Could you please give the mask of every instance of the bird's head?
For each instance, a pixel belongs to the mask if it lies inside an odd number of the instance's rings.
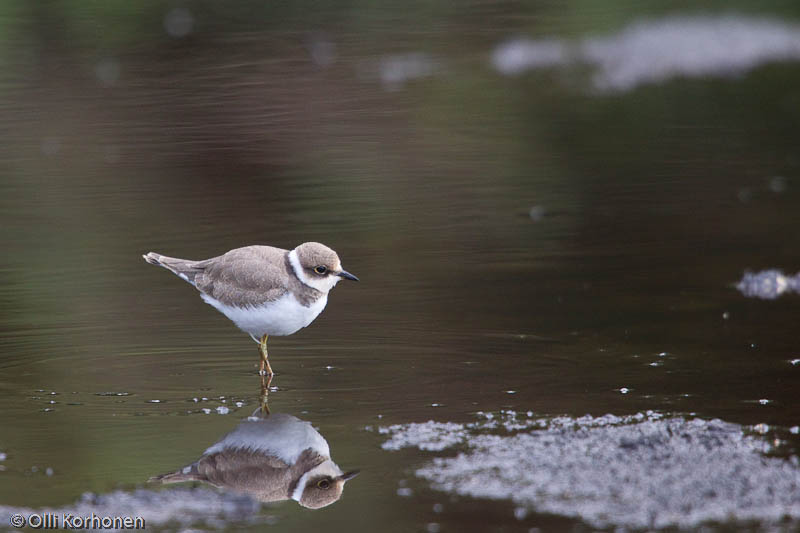
[[[345,279],[358,281],[357,277],[343,269],[339,258],[335,251],[320,243],[314,242],[308,242],[300,245],[290,252],[289,259],[295,273],[302,283],[313,288],[325,293],[329,292],[340,280]]]
[[[357,475],[360,472],[356,470],[336,476],[329,476],[327,475],[315,477],[308,480],[299,500],[300,505],[307,508],[316,509],[324,507],[339,500],[341,497],[345,483]]]

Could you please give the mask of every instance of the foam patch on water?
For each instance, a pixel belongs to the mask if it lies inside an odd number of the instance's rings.
[[[33,513],[41,515],[48,512],[61,517],[66,513],[76,516],[119,516],[140,517],[144,519],[147,529],[168,524],[178,524],[183,527],[202,524],[213,529],[224,529],[236,524],[270,521],[271,517],[259,516],[260,504],[248,496],[231,493],[218,492],[207,488],[177,488],[159,491],[140,489],[131,492],[119,491],[103,494],[85,493],[75,504],[60,508],[35,509],[0,505],[0,524],[4,527],[9,524],[12,516],[19,514],[27,518]]]
[[[425,423],[409,425],[405,428],[413,432],[414,446],[427,451],[440,451],[464,441],[468,435],[467,429],[462,424],[452,423],[441,423],[429,421]],[[382,427],[377,430],[382,434],[391,434],[392,438],[384,443],[382,447],[388,450],[397,450],[409,446],[404,436],[404,426],[396,425],[386,428]]]
[[[800,60],[800,26],[779,20],[738,15],[718,16],[676,16],[655,20],[635,22],[614,35],[588,38],[578,41],[568,41],[551,38],[541,39],[518,39],[502,44],[495,49],[492,58],[493,65],[501,74],[512,75],[537,69],[567,66],[573,64],[587,64],[596,68],[592,81],[594,88],[601,91],[624,92],[646,84],[656,84],[678,77],[735,77],[769,62]]]
[[[792,276],[785,275],[782,271],[775,269],[770,269],[754,273],[746,272],[741,280],[737,283],[736,287],[744,296],[762,299],[776,299],[784,294],[791,293],[800,293],[800,273]]]
[[[436,61],[426,54],[418,53],[388,56],[382,59],[380,63],[380,78],[385,87],[392,89],[396,89],[401,87],[406,83],[413,80],[424,78],[432,76],[438,68]]]
[[[763,455],[771,449],[763,439],[745,434],[741,426],[721,421],[667,417],[651,412],[627,416],[537,418],[510,412],[495,416],[482,415],[479,421],[467,424],[427,422],[378,428],[380,433],[390,436],[382,447],[391,450],[414,447],[424,450],[458,449],[456,456],[437,457],[416,471],[416,476],[428,480],[435,489],[471,497],[512,500],[523,512],[552,513],[581,519],[595,527],[637,528],[694,527],[709,521],[758,521],[762,526],[796,527],[800,521],[800,468],[796,457],[787,460]]]

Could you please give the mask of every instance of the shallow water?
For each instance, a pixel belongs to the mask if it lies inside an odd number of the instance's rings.
[[[515,512],[518,503],[439,491],[414,474],[438,455],[416,449],[386,451],[379,427],[428,421],[468,423],[479,413],[532,412],[537,417],[656,413],[726,421],[763,440],[780,459],[797,453],[800,418],[794,293],[770,301],[745,296],[735,286],[746,270],[799,271],[800,163],[796,151],[800,104],[794,91],[800,71],[791,54],[736,72],[683,75],[612,93],[597,92],[589,65],[559,63],[510,77],[497,70],[490,59],[499,45],[518,35],[567,41],[616,35],[635,21],[664,14],[613,10],[587,22],[588,9],[497,5],[470,12],[324,7],[310,18],[289,10],[258,14],[271,22],[264,27],[249,15],[196,5],[187,36],[169,35],[183,18],[159,3],[123,16],[112,9],[45,9],[10,2],[0,19],[5,27],[5,71],[0,81],[0,245],[0,516],[20,510],[70,509],[89,491],[88,507],[107,513],[140,512],[154,529],[199,528],[261,529],[266,523],[297,530],[500,531],[591,529],[579,516]],[[148,251],[201,260],[241,245],[260,243],[289,248],[312,239],[331,245],[361,282],[339,284],[318,320],[293,336],[269,340],[274,370],[269,409],[313,422],[343,470],[361,469],[336,504],[314,513],[288,502],[253,507],[223,493],[147,485],[147,478],[187,465],[260,405],[257,346],[180,280],[140,259]],[[195,498],[231,511],[221,519],[181,507]],[[777,10],[753,16],[754,24],[788,15]],[[362,16],[348,27],[338,23],[357,12]]]

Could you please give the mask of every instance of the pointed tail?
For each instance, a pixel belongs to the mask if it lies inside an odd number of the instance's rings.
[[[145,260],[147,262],[154,265],[160,266],[164,266],[160,261],[161,255],[153,252],[150,252],[142,256]]]
[[[200,262],[189,260],[169,257],[154,252],[150,252],[142,256],[148,263],[166,268],[190,284],[195,285],[195,279],[197,275],[203,271],[203,267],[198,265]]]
[[[190,481],[204,481],[205,477],[200,474],[197,469],[197,463],[193,464],[177,471],[154,476],[148,479],[148,483],[156,483],[169,484]]]

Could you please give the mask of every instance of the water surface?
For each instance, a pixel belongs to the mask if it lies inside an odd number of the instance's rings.
[[[592,64],[561,62],[508,77],[491,62],[497,47],[520,35],[569,43],[621,34],[629,24],[674,14],[619,6],[600,15],[586,6],[561,9],[541,3],[454,8],[322,7],[311,16],[272,6],[252,14],[196,3],[177,15],[161,2],[121,12],[122,7],[43,7],[11,2],[6,7],[0,113],[0,278],[0,504],[5,509],[66,509],[89,491],[97,508],[113,512],[130,493],[146,515],[151,477],[189,463],[260,405],[257,346],[178,278],[141,260],[148,250],[197,260],[256,242],[288,248],[312,239],[332,246],[362,283],[338,285],[322,315],[305,331],[269,342],[275,376],[269,407],[311,422],[326,439],[338,464],[362,469],[336,504],[312,513],[290,502],[252,508],[199,488],[160,496],[183,504],[195,497],[235,507],[220,523],[200,514],[195,527],[320,529],[364,531],[508,531],[590,529],[580,518],[515,511],[516,503],[438,492],[414,473],[434,457],[418,449],[386,451],[378,427],[428,421],[470,423],[479,413],[532,412],[537,417],[624,416],[646,411],[724,421],[762,439],[782,459],[797,453],[799,421],[795,294],[769,301],[745,297],[734,286],[747,269],[799,271],[800,184],[796,126],[800,117],[797,56],[770,57],[739,73],[683,75],[608,93],[593,87]],[[765,13],[740,12],[736,21],[796,20],[800,14],[765,7]]]

